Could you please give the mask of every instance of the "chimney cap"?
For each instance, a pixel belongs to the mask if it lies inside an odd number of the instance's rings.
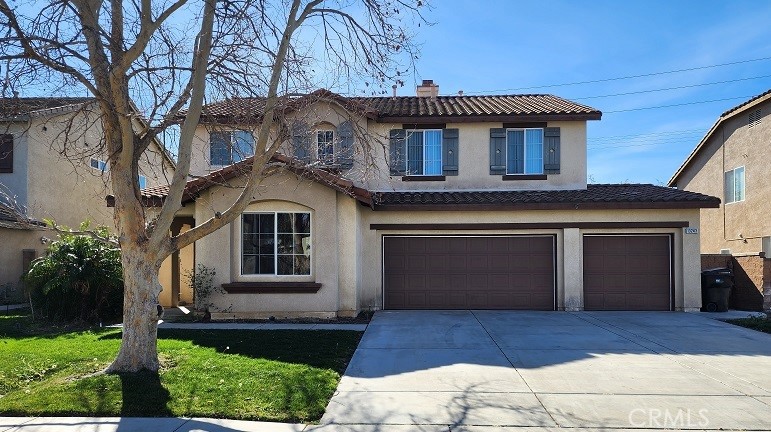
[[[431,79],[423,79],[421,85],[425,86],[429,86],[434,85],[434,81]]]

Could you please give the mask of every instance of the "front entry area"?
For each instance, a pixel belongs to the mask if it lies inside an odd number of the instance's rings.
[[[537,236],[383,236],[383,303],[385,309],[490,309],[555,310],[555,237],[550,235]]]

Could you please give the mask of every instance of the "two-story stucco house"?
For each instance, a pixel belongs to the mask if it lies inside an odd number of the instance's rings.
[[[104,206],[104,196],[110,193],[108,159],[99,147],[104,137],[93,98],[0,98],[0,190],[6,198],[0,200],[0,207],[6,199],[14,202],[12,207],[26,208],[26,216],[37,221],[53,219],[57,224],[77,228],[84,221],[89,220],[93,226],[102,225],[113,228],[112,210]],[[0,285],[12,286],[16,298],[20,295],[19,279],[31,259],[42,254],[46,247],[45,242],[56,235],[39,229],[41,224],[15,223],[13,215],[8,215],[8,223],[0,225]],[[150,187],[168,183],[167,179],[173,174],[174,164],[159,144],[155,143],[147,152],[140,164],[140,187]]]
[[[722,197],[722,204],[714,208],[706,208],[701,211],[701,251],[705,256],[705,266],[724,265],[720,257],[707,257],[716,254],[725,255],[737,274],[737,288],[732,302],[734,306],[745,309],[757,310],[763,307],[763,292],[767,291],[766,307],[771,307],[771,249],[771,220],[767,217],[771,209],[771,166],[768,162],[771,154],[771,89],[721,114],[710,129],[670,180],[668,185],[684,190]]]
[[[551,95],[439,96],[437,84],[425,80],[413,96],[345,98],[323,90],[287,102],[281,114],[286,120],[284,148],[271,165],[287,168],[265,180],[248,209],[233,224],[195,243],[195,262],[216,269],[217,281],[227,293],[217,297],[214,318],[246,318],[304,316],[327,317],[354,315],[364,309],[674,310],[696,310],[701,306],[698,235],[686,234],[685,227],[699,228],[699,209],[719,206],[718,198],[670,188],[636,184],[587,184],[586,122],[601,119],[598,110]],[[250,133],[260,119],[263,99],[227,100],[206,106],[198,132],[192,173],[203,176],[188,183],[180,216],[201,222],[227,207],[240,192],[244,169],[250,165],[254,141]],[[165,188],[144,190],[148,204],[163,202]]]

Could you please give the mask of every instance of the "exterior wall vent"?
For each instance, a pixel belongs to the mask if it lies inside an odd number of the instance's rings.
[[[761,123],[761,108],[756,110],[749,113],[749,127],[751,128]]]

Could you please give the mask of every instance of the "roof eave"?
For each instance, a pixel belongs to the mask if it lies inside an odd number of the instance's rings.
[[[688,209],[717,208],[721,205],[719,200],[710,200],[708,201],[676,201],[654,202],[583,202],[579,203],[571,202],[539,203],[506,203],[484,204],[458,204],[454,203],[432,204],[375,204],[374,210],[383,211],[501,211],[524,210],[601,210],[624,209]]]
[[[502,122],[512,122],[577,121],[601,120],[602,112],[593,112],[582,114],[577,113],[571,114],[521,114],[499,115],[436,115],[414,116],[379,116],[374,120],[379,123],[398,123],[417,124],[440,123]]]

